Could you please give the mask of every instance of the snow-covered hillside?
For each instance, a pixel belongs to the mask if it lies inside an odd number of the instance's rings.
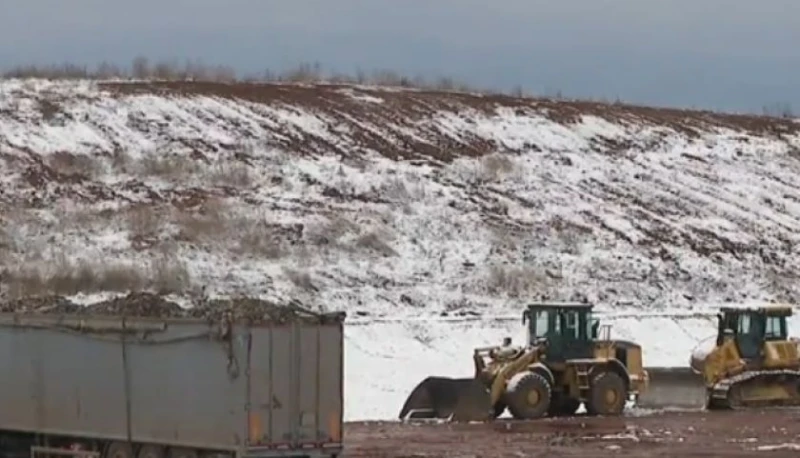
[[[712,312],[708,304],[765,300],[798,301],[800,205],[800,123],[786,120],[592,103],[333,85],[227,85],[204,83],[103,83],[78,81],[7,80],[0,82],[0,282],[4,295],[102,293],[148,288],[184,295],[257,295],[270,298],[297,298],[311,306],[349,311],[348,369],[358,400],[348,399],[349,419],[370,414],[350,405],[371,396],[403,397],[427,368],[470,374],[468,355],[455,350],[497,341],[507,333],[519,333],[519,305],[533,299],[589,299],[609,313]],[[614,325],[616,332],[644,341],[652,365],[687,364],[689,347],[714,329],[706,318],[640,318]],[[407,378],[384,387],[388,377],[365,377],[368,367],[395,371],[407,355],[422,362]],[[661,330],[691,327],[685,340]],[[679,343],[674,351],[659,343],[665,335]],[[453,317],[471,317],[472,321],[446,324]]]
[[[48,275],[71,273],[90,290],[125,289],[124,279],[85,280],[80,270],[122,276],[121,271],[135,271],[138,283],[182,290],[206,285],[210,294],[297,295],[317,305],[373,316],[454,313],[514,313],[518,302],[541,296],[566,300],[585,296],[606,306],[625,301],[638,308],[661,308],[758,298],[796,299],[798,262],[800,124],[786,121],[599,104],[520,100],[511,98],[332,86],[232,86],[184,83],[99,85],[94,83],[11,80],[0,83],[0,149],[3,258],[12,290],[71,289],[70,278],[48,283]],[[155,278],[166,272],[177,279]]]

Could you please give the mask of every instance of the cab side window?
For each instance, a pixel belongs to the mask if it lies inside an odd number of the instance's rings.
[[[539,311],[536,313],[535,330],[535,336],[540,337],[544,337],[548,335],[548,330],[549,325],[548,320],[548,313],[544,311]]]
[[[749,315],[744,314],[739,316],[737,333],[741,335],[744,334],[752,334],[752,321]]]
[[[781,340],[785,338],[785,329],[783,321],[780,317],[775,316],[771,316],[766,318],[765,334],[765,339],[772,340]]]

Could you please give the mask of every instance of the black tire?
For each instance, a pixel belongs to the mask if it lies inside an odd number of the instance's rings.
[[[548,413],[549,416],[570,416],[575,415],[582,401],[562,394],[557,396],[553,396]]]
[[[166,458],[166,452],[165,448],[157,445],[143,445],[139,450],[137,454],[137,458]]]
[[[506,401],[510,412],[515,419],[531,419],[543,417],[547,414],[550,405],[552,393],[550,383],[540,374],[533,372],[522,372],[513,376],[509,381],[506,396]]]
[[[712,396],[712,390],[707,388],[706,390],[705,409],[706,411],[714,410],[717,408],[716,404]]]
[[[107,447],[104,454],[104,458],[134,458],[134,451],[130,443],[126,442],[111,442]]]
[[[616,416],[621,415],[624,409],[627,398],[627,388],[625,382],[621,376],[614,372],[607,371],[597,374],[592,380],[589,396],[586,406],[587,413],[591,415],[599,415]]]
[[[493,417],[496,418],[500,417],[505,411],[507,407],[505,403],[503,401],[499,401],[494,405],[493,410]]]
[[[198,458],[199,453],[195,450],[190,448],[177,447],[179,448],[171,448],[168,454],[169,458]]]

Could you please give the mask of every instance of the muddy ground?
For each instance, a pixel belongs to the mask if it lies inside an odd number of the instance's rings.
[[[668,412],[618,418],[578,417],[522,422],[502,420],[489,424],[409,424],[372,422],[347,424],[345,430],[346,458],[430,458],[457,457],[461,458],[550,457],[599,457],[608,456],[633,457],[800,457],[800,409],[774,409],[743,412]]]

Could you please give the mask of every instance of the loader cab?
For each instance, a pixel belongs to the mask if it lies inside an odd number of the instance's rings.
[[[718,325],[717,346],[723,345],[726,335],[730,335],[734,340],[742,358],[746,360],[755,360],[760,359],[763,346],[765,341],[784,341],[788,339],[787,319],[792,313],[791,307],[781,306],[769,306],[765,307],[739,308],[722,308],[718,316]]]
[[[592,313],[593,305],[588,303],[535,303],[529,305],[523,313],[523,324],[528,323],[528,338],[530,347],[546,344],[547,348],[546,353],[548,360],[552,362],[561,362],[569,359],[584,358],[591,358],[593,354],[593,342],[597,337],[598,321],[592,319]]]

